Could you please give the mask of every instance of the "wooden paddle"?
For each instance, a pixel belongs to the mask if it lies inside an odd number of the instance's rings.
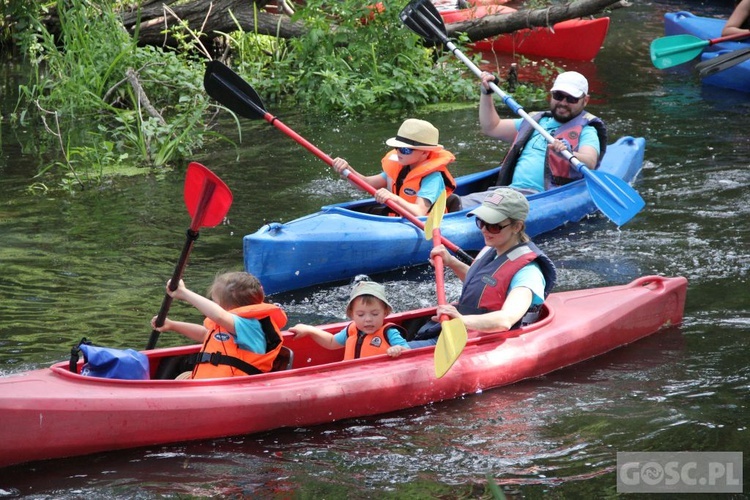
[[[704,78],[719,72],[730,68],[750,59],[750,47],[749,47],[721,54],[713,58],[702,61],[696,65],[694,69],[698,71],[699,77]]]
[[[447,315],[440,315],[441,328],[434,354],[435,373],[437,378],[441,378],[455,362],[467,343],[467,333],[465,325],[459,318],[450,319]],[[440,226],[446,206],[446,192],[443,191],[432,207],[425,226],[425,238],[429,240],[431,236],[434,248],[441,244]],[[437,255],[433,257],[435,273],[438,306],[447,304],[445,293],[444,278],[444,266],[442,256]]]
[[[174,291],[178,286],[194,243],[198,239],[200,227],[212,227],[222,222],[232,203],[232,193],[223,181],[210,170],[198,162],[191,162],[188,167],[184,187],[184,200],[188,211],[192,218],[191,224],[188,230],[186,240],[182,252],[171,279],[169,289]],[[158,328],[164,325],[173,298],[166,292],[155,323]],[[151,349],[155,348],[160,332],[153,328],[146,349]]]
[[[685,34],[673,35],[655,39],[651,42],[650,49],[650,54],[652,62],[656,68],[662,69],[672,67],[689,61],[699,56],[705,48],[716,43],[750,37],[748,33],[739,33],[713,39],[705,40],[693,35]]]
[[[591,197],[598,209],[619,226],[625,224],[645,206],[645,202],[633,188],[620,178],[604,172],[593,171],[588,168],[569,151],[565,150],[562,154],[576,170],[582,174]],[[483,72],[448,39],[443,21],[435,6],[428,0],[413,0],[400,12],[400,19],[408,27],[416,33],[429,41],[443,44],[457,57],[468,66],[479,78]],[[489,87],[501,97],[504,103],[514,112],[525,120],[550,143],[554,141],[553,137],[524,111],[522,107],[492,82]]]
[[[260,118],[264,119],[290,137],[331,167],[334,161],[331,157],[303,138],[284,124],[276,117],[266,111],[260,98],[252,87],[247,82],[220,61],[210,61],[207,66],[204,78],[204,87],[210,96],[229,109],[239,115],[248,118]],[[374,195],[376,190],[361,177],[348,169],[343,172],[344,176],[365,192]],[[389,200],[386,204],[393,211],[403,217],[422,230],[424,230],[424,223],[416,217]],[[463,262],[469,264],[473,262],[473,258],[455,244],[443,237],[441,242],[453,252]]]

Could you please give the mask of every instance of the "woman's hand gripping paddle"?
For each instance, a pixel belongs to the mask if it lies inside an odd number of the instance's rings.
[[[273,125],[330,166],[334,163],[332,158],[288,127],[277,118],[266,111],[260,98],[252,87],[242,78],[221,62],[213,60],[207,64],[204,80],[204,88],[209,95],[231,111],[243,117],[254,119],[261,118]],[[423,231],[425,223],[390,200],[385,204],[392,210],[408,220]],[[348,169],[343,172],[344,176],[362,190],[372,195],[377,191],[362,178]],[[464,263],[471,264],[473,258],[452,242],[443,237],[442,243],[453,252]]]
[[[601,212],[619,226],[623,225],[639,212],[646,205],[638,193],[627,183],[614,175],[590,170],[567,149],[560,153],[569,161],[574,168],[582,174],[593,202]],[[443,21],[435,6],[428,0],[412,0],[400,13],[400,20],[415,33],[430,41],[443,44],[458,58],[468,66],[480,78],[482,71],[448,39]],[[520,105],[493,83],[490,83],[490,88],[501,97],[504,103],[514,112],[525,120],[550,143],[554,142],[554,138],[530,116],[523,109]]]
[[[721,42],[750,37],[748,33],[739,33],[709,40],[705,40],[690,34],[682,34],[663,37],[655,39],[651,42],[650,49],[650,54],[652,62],[656,68],[663,69],[671,67],[688,62],[700,55],[706,47]]]
[[[187,233],[186,241],[170,282],[170,290],[175,290],[179,283],[194,243],[199,235],[200,227],[213,227],[219,224],[225,217],[232,203],[232,193],[223,181],[210,170],[201,164],[192,161],[188,167],[184,187],[184,200],[192,221]],[[173,299],[166,292],[161,307],[155,322],[156,327],[163,326]],[[154,328],[151,333],[146,349],[151,349],[155,348],[160,332]]]
[[[443,377],[460,355],[467,342],[467,331],[465,326],[459,318],[450,319],[447,315],[440,315],[441,330],[434,354],[435,373],[437,378]],[[425,237],[429,240],[431,235],[434,247],[441,244],[440,224],[445,211],[446,201],[446,192],[443,191],[432,207],[425,225]],[[438,301],[438,305],[446,305],[446,301],[444,281],[444,268],[442,256],[436,255],[433,260],[435,270],[436,286]]]

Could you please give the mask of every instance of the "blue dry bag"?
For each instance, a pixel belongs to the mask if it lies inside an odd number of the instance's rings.
[[[81,370],[81,375],[94,377],[114,379],[141,380],[149,379],[149,361],[147,356],[132,349],[122,350],[91,345],[83,342],[77,348],[83,353],[84,364]]]

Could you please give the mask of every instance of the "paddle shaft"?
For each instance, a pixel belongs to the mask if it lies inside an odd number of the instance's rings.
[[[173,291],[177,289],[180,280],[182,276],[195,241],[199,235],[199,230],[201,226],[216,186],[212,181],[206,179],[198,206],[192,219],[180,257],[170,281],[169,289]],[[154,324],[157,328],[163,326],[172,303],[173,298],[166,292],[160,309]],[[154,349],[158,340],[160,333],[157,329],[152,329],[146,349]]]
[[[333,166],[333,159],[328,155],[287,126],[276,117],[251,100],[242,92],[235,88],[235,94],[242,97],[244,103],[253,107],[262,118],[290,137],[306,149],[330,166]],[[376,189],[369,184],[359,175],[346,168],[342,173],[345,177],[358,187],[371,195],[375,195]],[[424,232],[424,223],[412,214],[404,210],[393,202],[389,200],[385,204],[392,210],[408,220]],[[469,264],[473,263],[473,258],[458,246],[445,238],[441,238],[444,245],[448,248],[463,262]]]
[[[483,71],[458,49],[442,31],[418,9],[413,12],[420,17],[421,21],[430,27],[434,34],[438,36],[443,44],[473,72],[480,79]],[[520,116],[525,120],[551,144],[556,140],[537,122],[510,96],[500,89],[493,81],[488,84],[492,90],[500,96],[503,101],[512,111]],[[579,171],[586,169],[585,165],[579,160],[568,150],[563,150],[561,154]]]
[[[604,173],[593,172],[574,156],[572,152],[566,149],[559,153],[583,176],[595,205],[607,216],[620,226],[632,218],[645,204],[636,191],[620,179]],[[402,10],[402,21],[414,14],[419,17],[420,21],[447,48],[480,78],[482,71],[453,44],[448,38],[441,23],[439,14],[433,5],[427,0],[415,2],[419,5],[406,15]],[[501,97],[505,104],[514,112],[520,116],[538,132],[551,145],[555,140],[543,127],[524,111],[521,106],[494,83],[490,82],[489,87]],[[422,8],[432,11],[443,29],[440,28],[422,12]],[[424,30],[420,25],[416,31],[423,36]],[[414,2],[407,7],[413,6]]]
[[[435,271],[436,290],[438,305],[444,305],[447,303],[445,291],[444,276],[444,264],[442,255],[436,255],[432,257]],[[433,240],[435,247],[441,240],[441,234],[440,229],[436,227],[433,230]],[[439,318],[441,323],[450,320],[449,316],[442,314]]]

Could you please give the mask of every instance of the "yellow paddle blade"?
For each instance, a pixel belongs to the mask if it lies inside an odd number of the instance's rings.
[[[467,331],[465,326],[458,317],[441,323],[442,330],[439,336],[434,355],[435,374],[437,378],[443,377],[455,362],[463,350],[467,342]]]
[[[425,224],[424,231],[425,239],[429,240],[433,238],[433,228],[439,228],[446,208],[446,192],[444,189],[433,205]]]

